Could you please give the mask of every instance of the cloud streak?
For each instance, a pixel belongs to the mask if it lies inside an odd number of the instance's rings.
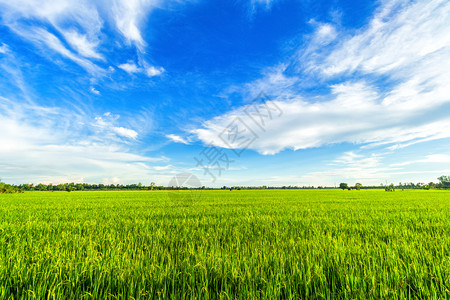
[[[122,34],[126,39],[128,43],[132,43],[141,50],[147,45],[143,38],[139,26],[142,21],[149,11],[160,3],[162,1],[154,0],[117,0],[113,2],[112,12],[117,28]]]
[[[26,0],[10,1],[0,0],[1,14],[3,22],[7,26],[14,32],[29,41],[35,44],[43,50],[48,48],[75,62],[88,71],[88,72],[98,74],[100,68],[88,60],[89,58],[100,59],[104,57],[98,52],[99,40],[103,23],[95,6],[87,1],[80,1],[64,0],[56,2],[47,0],[38,2]],[[54,29],[58,34],[52,33],[50,29]],[[29,22],[38,20],[41,22]],[[71,49],[67,48],[66,43]]]
[[[109,43],[104,32],[106,22],[111,24],[122,37],[122,41],[129,47],[134,46],[140,54],[139,65],[135,71],[131,70],[131,66],[121,65],[130,73],[142,72],[150,77],[157,76],[163,73],[164,69],[160,67],[149,66],[143,56],[147,44],[142,37],[140,26],[145,18],[161,1],[143,0],[132,0],[100,1],[96,2],[68,0],[55,1],[47,0],[40,1],[22,0],[12,1],[0,0],[0,15],[4,24],[11,30],[23,38],[39,47],[44,55],[52,61],[57,62],[52,53],[48,54],[48,50],[55,52],[79,65],[92,75],[101,76],[106,74],[105,67],[98,63],[107,63],[105,55],[101,52],[108,52],[112,50],[103,48]],[[118,50],[122,46],[118,42]]]
[[[9,52],[9,48],[6,44],[2,43],[2,45],[0,47],[0,53],[5,54]]]
[[[147,75],[148,77],[152,77],[161,75],[165,71],[164,68],[160,67],[148,66],[148,65],[144,67],[140,67],[135,64],[131,62],[130,62],[119,65],[118,67],[124,71],[130,74],[134,74],[141,73]]]
[[[176,143],[189,144],[189,142],[185,139],[180,136],[173,134],[169,134],[165,136],[167,137],[167,138]]]

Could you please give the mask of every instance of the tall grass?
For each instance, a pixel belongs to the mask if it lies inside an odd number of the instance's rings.
[[[125,299],[170,298],[325,298],[450,298],[450,193],[446,191],[400,191],[393,193],[370,191],[267,190],[263,191],[203,191],[200,198],[181,206],[168,200],[166,192],[40,192],[0,196],[0,299],[82,299],[116,298]]]

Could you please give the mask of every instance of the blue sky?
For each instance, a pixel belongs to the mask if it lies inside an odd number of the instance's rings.
[[[200,1],[127,0],[99,1],[62,0],[58,1],[0,0],[0,179],[10,183],[57,183],[64,182],[115,183],[155,182],[164,186],[178,173],[194,173],[205,186],[242,185],[333,185],[343,182],[369,184],[437,181],[437,176],[450,174],[450,3],[446,1],[308,1],[272,0]]]

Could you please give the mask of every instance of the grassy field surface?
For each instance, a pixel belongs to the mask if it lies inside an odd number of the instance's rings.
[[[450,298],[450,191],[404,191],[388,192],[377,190],[345,191],[339,190],[262,190],[258,191],[202,191],[191,201],[181,198],[192,194],[188,191],[169,196],[163,191],[127,192],[36,192],[0,195],[0,299],[66,299],[115,298],[122,299],[173,298],[325,298]]]

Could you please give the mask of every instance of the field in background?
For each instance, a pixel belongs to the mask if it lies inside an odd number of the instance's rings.
[[[450,298],[450,191],[404,191],[388,192],[377,190],[347,191],[335,190],[261,190],[257,191],[205,191],[193,195],[195,199],[184,198],[192,192],[186,191],[170,196],[165,191],[127,192],[33,192],[22,194],[0,195],[0,299],[15,298],[133,298],[165,297],[170,298],[313,298],[386,298],[397,297]]]

